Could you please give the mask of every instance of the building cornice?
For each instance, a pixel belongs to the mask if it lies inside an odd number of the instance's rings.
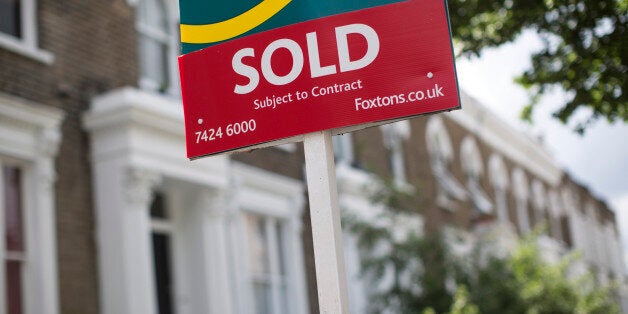
[[[559,186],[562,178],[564,174],[562,169],[541,144],[533,140],[526,135],[508,125],[489,110],[467,94],[463,92],[461,93],[462,105],[462,110],[451,112],[444,115],[477,136],[481,141],[490,146],[502,155],[520,165],[529,172],[541,179],[553,187]]]
[[[154,171],[168,178],[185,181],[215,188],[228,186],[228,174],[229,165],[228,158],[221,156],[205,158],[191,162],[186,157],[184,125],[181,101],[171,97],[157,94],[130,87],[110,91],[93,98],[90,109],[83,117],[83,124],[89,133],[92,141],[92,161],[97,163],[120,160],[130,168],[138,168]]]
[[[3,93],[0,93],[0,148],[7,154],[32,160],[43,157],[50,158],[56,156],[61,138],[61,134],[60,127],[65,115],[62,110]]]

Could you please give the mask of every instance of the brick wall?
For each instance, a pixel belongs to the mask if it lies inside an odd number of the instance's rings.
[[[95,240],[88,138],[81,125],[81,115],[88,107],[90,98],[97,93],[120,86],[135,85],[137,81],[137,69],[134,21],[134,13],[125,0],[39,0],[37,4],[39,47],[54,54],[54,64],[47,65],[0,47],[0,91],[64,110],[66,115],[62,128],[63,137],[56,163],[57,178],[56,189],[56,210],[60,313],[69,314],[75,313],[86,314],[99,312],[98,287]]]

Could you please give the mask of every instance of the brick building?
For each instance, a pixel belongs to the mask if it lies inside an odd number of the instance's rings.
[[[12,0],[0,2],[0,164],[2,168],[0,232],[8,241],[0,241],[0,253],[6,266],[0,267],[0,313],[52,314],[59,313],[316,313],[316,290],[301,145],[293,144],[241,154],[208,158],[190,162],[184,157],[183,123],[176,71],[178,13],[176,0]],[[584,268],[593,270],[601,282],[624,278],[615,216],[605,203],[569,177],[536,142],[510,129],[467,96],[463,97],[463,112],[418,118],[337,137],[335,141],[341,206],[348,211],[373,212],[365,187],[375,175],[394,178],[394,182],[421,195],[423,212],[414,226],[428,230],[450,225],[472,238],[479,223],[488,220],[511,234],[523,233],[545,218],[552,226],[545,240],[547,251],[558,255],[575,248],[584,251]],[[359,255],[349,233],[346,246],[352,309],[359,314],[368,297],[367,285],[356,276]]]

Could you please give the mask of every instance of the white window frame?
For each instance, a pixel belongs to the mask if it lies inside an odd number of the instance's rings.
[[[509,178],[507,170],[502,157],[494,153],[489,159],[489,177],[494,190],[496,210],[499,222],[510,224],[510,217],[507,200],[507,191],[509,187]]]
[[[29,311],[26,303],[27,295],[26,297],[27,289],[26,285],[28,273],[26,268],[31,250],[29,246],[30,239],[29,232],[32,228],[31,224],[25,203],[26,199],[24,195],[29,187],[27,182],[24,180],[27,167],[24,163],[13,161],[4,157],[0,156],[0,313],[6,313],[8,304],[6,290],[6,262],[11,261],[20,263],[21,273],[21,290],[22,299],[20,302],[23,310]],[[5,219],[5,191],[3,175],[3,171],[4,166],[15,167],[19,169],[21,174],[20,187],[20,201],[21,206],[20,211],[21,216],[23,249],[21,253],[7,251],[5,237],[6,232],[5,228],[6,224]]]
[[[140,13],[136,13],[136,30],[138,34],[138,39],[137,43],[138,51],[138,61],[141,57],[140,36],[146,36],[163,44],[167,47],[166,65],[165,65],[167,73],[165,73],[168,81],[168,85],[166,89],[160,91],[160,83],[142,76],[141,69],[141,62],[138,62],[139,67],[138,70],[140,75],[139,82],[139,87],[145,90],[163,93],[167,95],[176,96],[180,93],[177,63],[177,57],[179,54],[179,37],[178,24],[179,14],[178,1],[168,0],[134,0],[132,3],[136,5],[138,9],[141,1],[157,1],[162,3],[165,8],[167,31],[156,29],[144,24],[140,17]]]
[[[540,180],[535,178],[532,183],[532,202],[534,210],[534,220],[533,224],[535,225],[544,221],[547,215],[545,215],[548,205],[547,194],[545,188],[543,184]]]
[[[269,300],[274,313],[280,313],[283,308],[282,303],[288,301],[287,295],[283,296],[286,300],[281,299],[282,294],[281,289],[284,284],[286,287],[286,294],[289,294],[289,273],[281,274],[280,265],[283,264],[287,271],[287,263],[288,257],[285,252],[286,244],[285,240],[287,235],[285,228],[286,222],[279,218],[252,212],[247,212],[245,217],[253,216],[261,220],[264,225],[265,239],[263,239],[264,243],[267,247],[269,269],[267,274],[257,274],[249,271],[249,284],[254,284],[258,282],[270,285],[271,293]],[[247,254],[251,254],[252,250],[250,241],[247,241]],[[277,227],[282,236],[277,237],[276,231]],[[279,248],[281,245],[284,248],[282,256]],[[258,304],[253,303],[257,309]],[[255,303],[255,296],[253,300]],[[249,262],[251,257],[249,256]]]
[[[476,141],[471,136],[467,136],[461,143],[461,151],[460,158],[463,170],[465,173],[467,182],[467,186],[473,206],[474,210],[479,211],[473,214],[489,215],[494,213],[494,207],[492,202],[482,188],[480,183],[480,179],[484,173],[483,161]]]
[[[599,269],[601,265],[601,261],[603,258],[601,251],[604,245],[601,241],[600,234],[598,214],[599,209],[590,200],[585,206],[584,221],[585,225],[585,229],[587,233],[585,251],[585,258]]]
[[[548,194],[550,219],[550,233],[557,241],[562,242],[564,241],[563,237],[562,228],[562,218],[564,214],[563,211],[559,194],[556,190],[550,190]]]
[[[0,93],[0,155],[0,164],[7,163],[19,167],[22,171],[22,213],[25,248],[24,258],[26,264],[23,271],[23,305],[25,314],[59,314],[57,275],[57,266],[55,220],[55,193],[54,184],[55,180],[54,163],[61,136],[60,126],[63,118],[63,111]],[[0,288],[1,302],[5,303],[4,278],[0,278],[2,282]],[[1,224],[4,219],[4,212],[0,204]],[[1,304],[0,314],[4,311],[5,304]]]
[[[390,124],[383,125],[379,128],[381,129],[384,141],[384,145],[388,150],[391,156],[389,156],[394,183],[399,187],[404,187],[408,186],[404,153],[403,142],[409,139],[411,132],[411,127],[409,121],[403,120]]]
[[[302,182],[238,163],[233,166],[237,182],[235,200],[238,208],[238,212],[234,238],[235,260],[236,294],[236,313],[255,313],[255,303],[253,287],[253,274],[250,268],[249,250],[246,234],[247,230],[246,219],[247,215],[251,214],[270,219],[269,221],[281,222],[281,226],[284,251],[283,261],[286,268],[287,296],[289,313],[296,313],[300,314],[308,312],[308,303],[306,293],[304,262],[301,233],[302,229],[301,221],[304,201],[303,197],[304,187]],[[271,263],[271,269],[278,266],[278,259]],[[272,300],[276,306],[280,304],[276,297]],[[281,311],[276,311],[272,313],[281,313]]]
[[[348,166],[353,166],[355,160],[354,155],[353,138],[352,133],[346,133],[344,134],[340,134],[336,136],[332,137],[332,139],[334,150],[334,154],[336,159],[336,163]]]
[[[453,175],[450,171],[449,167],[454,157],[453,149],[449,135],[441,118],[437,116],[433,116],[428,120],[426,128],[426,138],[427,148],[430,158],[430,164],[437,183],[437,193],[436,204],[440,207],[453,212],[456,208],[454,201],[466,201],[468,198],[468,193]]]
[[[33,59],[42,63],[50,65],[54,62],[54,55],[47,51],[43,50],[38,47],[38,34],[37,11],[37,0],[20,0],[21,16],[21,38],[16,37],[2,32],[0,32],[0,46],[6,49]]]
[[[528,180],[524,171],[520,168],[515,168],[512,175],[513,187],[513,194],[515,199],[517,214],[517,218],[520,231],[522,235],[528,233],[531,229],[531,225],[528,210],[529,191]]]

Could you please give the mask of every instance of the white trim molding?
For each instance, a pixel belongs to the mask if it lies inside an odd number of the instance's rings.
[[[51,52],[43,50],[38,47],[38,26],[39,24],[37,20],[37,0],[18,0],[21,7],[21,14],[20,19],[21,21],[20,30],[22,34],[21,38],[0,32],[0,46],[6,49],[30,58],[42,63],[49,65],[53,63],[55,58]]]
[[[173,309],[178,313],[247,313],[253,303],[247,283],[243,217],[247,213],[263,214],[281,224],[288,272],[289,313],[307,313],[308,306],[305,279],[301,220],[304,203],[304,187],[302,182],[241,164],[234,164],[225,156],[208,157],[191,162],[185,158],[185,138],[181,103],[168,97],[133,88],[121,88],[93,98],[91,109],[84,116],[83,122],[91,137],[100,280],[102,314],[155,314],[158,309],[151,237],[150,205],[155,191],[163,195],[170,216],[172,296]]]
[[[14,161],[23,166],[24,172],[24,193],[28,195],[24,199],[25,233],[28,265],[25,269],[24,298],[26,314],[59,314],[55,210],[55,192],[54,185],[56,178],[54,164],[61,137],[61,124],[64,118],[63,111],[12,96],[0,93],[0,161],[4,158]]]
[[[209,200],[196,197],[207,191],[221,191],[229,186],[229,160],[225,157],[213,157],[191,162],[185,158],[185,140],[181,102],[133,88],[121,88],[93,98],[90,110],[84,115],[83,122],[90,135],[93,173],[99,267],[101,309],[103,314],[156,314],[156,302],[149,209],[154,189],[164,189],[176,198],[177,190],[196,190],[195,195],[179,197],[180,213],[193,217],[201,217],[195,227],[200,228],[213,225],[212,216],[196,210],[200,206],[208,205]],[[174,296],[177,309],[197,309],[201,312],[211,312],[210,308],[204,308],[202,301],[194,304],[185,303],[189,295],[179,287]],[[206,235],[200,246],[201,250],[195,256],[209,256],[208,251],[215,247]],[[198,290],[200,298],[208,298],[207,289],[217,289],[204,285],[205,291]],[[185,239],[185,235],[174,230],[175,247],[179,239]],[[175,274],[182,267],[176,255],[174,260]],[[215,261],[220,265],[225,265],[224,261]],[[172,249],[175,253],[180,249],[176,247]],[[187,199],[198,199],[194,203]],[[205,272],[209,277],[213,274]]]
[[[148,91],[163,93],[173,96],[176,96],[180,94],[177,57],[180,53],[179,48],[179,12],[178,1],[174,0],[133,0],[130,4],[136,7],[136,30],[138,34],[138,58],[140,65],[140,75],[139,86]],[[149,55],[144,55],[141,48],[146,48],[153,53],[157,52],[151,47],[143,47],[143,40],[150,40],[151,43],[161,45],[166,50],[163,56],[156,61]],[[145,75],[144,71],[157,69],[155,68],[161,68],[165,71],[164,76],[161,81],[156,81],[152,78]],[[155,18],[160,16],[164,19],[165,25],[150,25],[149,21],[143,20],[149,17],[144,14],[152,14],[151,18]],[[161,8],[160,12],[142,12],[146,7],[148,1],[154,1],[153,5],[156,5]],[[151,64],[143,64],[143,62],[148,62]]]

